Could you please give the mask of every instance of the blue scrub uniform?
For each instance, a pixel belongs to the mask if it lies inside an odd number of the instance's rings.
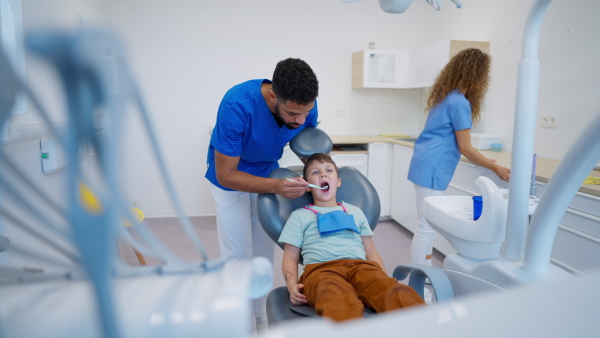
[[[435,190],[446,190],[452,178],[461,156],[457,141],[455,132],[460,130],[471,129],[472,125],[471,112],[471,104],[457,88],[449,94],[444,100],[430,111],[426,123],[422,132],[416,140],[408,174],[408,179],[417,185]]]
[[[216,125],[212,133],[207,159],[208,168],[205,176],[210,182],[224,190],[231,190],[220,185],[216,178],[215,163],[215,150],[225,155],[233,157],[240,157],[238,170],[260,177],[266,177],[275,169],[279,167],[277,162],[282,156],[284,146],[306,127],[316,127],[318,114],[316,100],[314,107],[309,114],[304,125],[292,130],[284,126],[279,126],[274,118],[273,114],[269,109],[261,92],[261,86],[263,82],[271,83],[269,80],[258,79],[245,82],[235,86],[226,93],[219,107]]]

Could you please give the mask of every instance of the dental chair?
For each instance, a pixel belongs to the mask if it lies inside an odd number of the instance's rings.
[[[345,201],[359,207],[364,213],[373,231],[378,224],[381,208],[380,201],[377,191],[368,179],[358,170],[352,167],[342,167],[338,169],[338,174],[342,181],[342,185],[337,189],[337,202]],[[258,218],[264,230],[273,241],[283,248],[278,239],[288,218],[293,211],[306,205],[313,203],[312,194],[306,193],[297,199],[287,199],[277,194],[259,194],[257,200]],[[399,280],[403,280],[410,274],[409,285],[415,289],[423,299],[425,279],[429,278],[434,289],[434,294],[438,303],[453,299],[453,292],[449,282],[441,269],[435,267],[416,265],[401,265],[394,270],[393,277]],[[282,321],[317,316],[316,310],[308,305],[293,305],[290,301],[290,296],[286,286],[282,286],[272,290],[267,297],[267,315],[269,325]],[[315,128],[307,128],[296,137],[289,145],[300,158],[308,158],[313,152],[325,152],[329,154],[331,141],[325,133]],[[268,177],[278,179],[299,176],[288,168],[277,168]],[[365,317],[373,315],[374,311],[365,307]],[[279,261],[273,264],[281,264]],[[313,149],[312,153],[309,148]]]

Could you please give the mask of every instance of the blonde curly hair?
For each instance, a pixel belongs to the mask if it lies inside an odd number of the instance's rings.
[[[448,63],[437,77],[434,84],[431,89],[427,103],[426,112],[428,112],[443,101],[448,94],[455,89],[459,89],[471,104],[471,115],[473,122],[479,121],[481,108],[484,96],[491,78],[490,71],[491,57],[487,54],[478,49],[470,48],[462,51],[455,55]]]

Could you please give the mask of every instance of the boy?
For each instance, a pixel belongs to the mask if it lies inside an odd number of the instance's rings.
[[[374,246],[372,239],[373,233],[363,212],[349,203],[336,203],[336,191],[341,184],[336,165],[328,154],[316,153],[309,157],[304,168],[304,179],[308,182],[325,189],[311,188],[314,204],[294,211],[285,225],[279,239],[279,243],[284,243],[283,272],[292,304],[298,305],[307,303],[315,308],[318,314],[339,321],[363,317],[364,305],[378,312],[387,311],[425,303],[416,291],[387,275],[382,260]],[[305,265],[304,272],[298,282],[298,263],[301,254]]]

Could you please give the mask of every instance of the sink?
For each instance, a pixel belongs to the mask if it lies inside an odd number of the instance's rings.
[[[484,260],[498,258],[500,248],[505,236],[506,216],[507,206],[501,191],[489,178],[481,176],[475,182],[479,189],[483,198],[483,208],[480,218],[475,222],[472,217],[472,199],[468,196],[431,196],[424,199],[422,210],[424,216],[432,228],[446,238],[459,254],[473,259]]]

